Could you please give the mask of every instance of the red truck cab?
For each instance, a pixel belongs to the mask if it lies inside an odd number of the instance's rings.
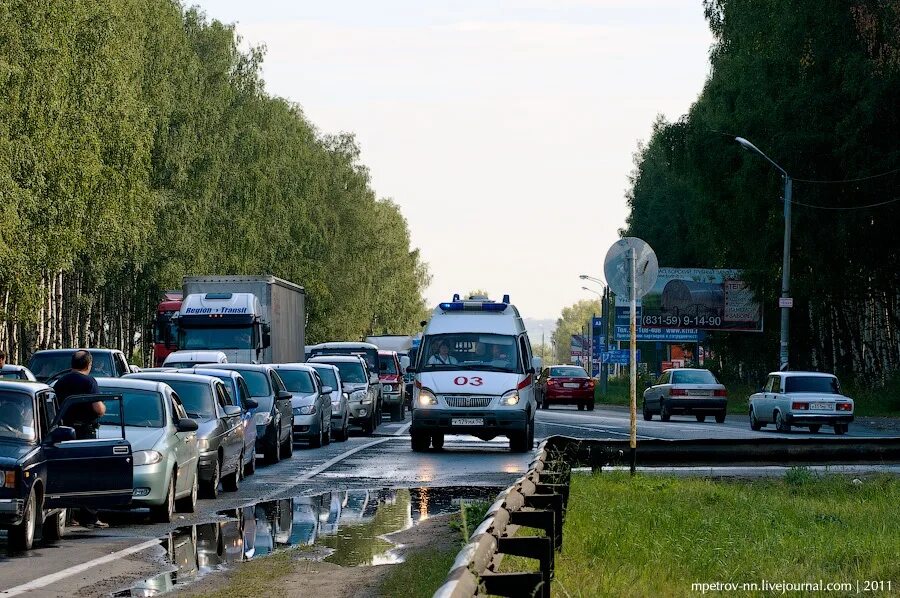
[[[153,367],[161,367],[166,357],[178,349],[178,341],[177,330],[172,316],[180,310],[183,297],[182,293],[178,291],[167,291],[164,295],[163,301],[158,304],[154,320],[153,331]]]

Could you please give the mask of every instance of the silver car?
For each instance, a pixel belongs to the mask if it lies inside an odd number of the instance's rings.
[[[698,422],[704,422],[708,415],[713,415],[717,423],[723,423],[726,417],[727,401],[727,390],[708,369],[677,368],[665,370],[655,384],[646,390],[643,395],[643,418],[649,422],[655,414],[659,414],[662,421],[669,421],[673,414],[684,415],[694,415]]]
[[[332,388],[330,399],[331,404],[332,438],[337,441],[346,441],[349,436],[349,393],[343,391],[342,381],[339,370],[336,366],[322,363],[309,363],[318,372],[324,385]]]
[[[197,465],[199,460],[198,444],[196,438],[197,422],[189,418],[175,392],[167,385],[155,381],[118,378],[97,378],[100,393],[122,396],[125,419],[125,433],[133,451],[133,507],[149,508],[154,521],[165,523],[173,521],[175,509],[181,512],[194,512],[198,493]],[[116,415],[107,411],[98,431],[98,438],[121,437],[120,425],[104,424],[104,420],[112,422]]]
[[[774,423],[777,430],[784,433],[789,432],[793,426],[808,427],[811,433],[817,433],[823,425],[832,425],[835,433],[839,435],[845,434],[854,418],[854,401],[842,393],[838,379],[832,374],[812,372],[779,372],[769,373],[765,387],[761,391],[752,395],[749,400],[750,427],[754,430],[760,430],[769,423]]]
[[[342,391],[348,394],[348,398],[350,417],[350,423],[361,426],[365,434],[371,435],[380,422],[376,418],[378,414],[375,408],[378,396],[378,391],[371,383],[371,378],[366,365],[366,361],[362,357],[345,355],[323,356],[312,357],[309,361],[309,365],[320,364],[328,364],[337,367],[341,375]]]
[[[220,379],[210,376],[161,372],[129,374],[126,378],[153,380],[167,384],[177,393],[189,417],[196,420],[199,425],[197,436],[200,453],[198,469],[202,494],[207,498],[217,498],[220,482],[225,491],[237,491],[243,476],[244,450],[243,427],[240,407],[229,404],[226,387]]]
[[[310,446],[315,448],[331,443],[331,407],[330,396],[332,388],[323,384],[318,372],[307,364],[272,364],[282,379],[286,388],[292,395],[293,429],[293,441],[308,441]]]

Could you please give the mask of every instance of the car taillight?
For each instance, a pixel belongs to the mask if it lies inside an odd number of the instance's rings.
[[[727,397],[727,391],[724,389],[715,389],[713,393],[713,396],[718,397]]]
[[[595,384],[595,381],[592,379],[587,381],[586,386],[589,388],[594,388]]]
[[[798,402],[792,402],[791,406],[792,410],[807,410],[809,409],[809,405],[808,403]]]
[[[850,403],[837,403],[835,408],[839,411],[852,411],[852,404]]]
[[[550,386],[556,384],[556,380],[552,379],[548,379],[547,381],[547,385]]]
[[[685,389],[670,389],[669,392],[669,396],[687,396],[689,392]]]

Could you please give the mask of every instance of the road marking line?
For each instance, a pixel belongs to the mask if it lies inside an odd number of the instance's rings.
[[[546,422],[539,422],[546,426],[556,426],[573,428],[585,430],[597,433],[598,432],[626,436],[630,436],[630,433],[626,432],[621,432],[596,428],[566,424]],[[636,438],[647,439],[653,439],[658,438],[653,436],[646,436],[638,434]]]
[[[394,434],[394,436],[399,436],[403,435],[409,430],[411,426],[411,422],[401,426]]]
[[[97,566],[105,564],[148,549],[160,545],[160,539],[154,539],[130,547],[57,572],[0,592],[0,596],[15,596],[45,587],[66,578]]]

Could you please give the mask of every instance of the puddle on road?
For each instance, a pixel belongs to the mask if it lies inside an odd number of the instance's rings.
[[[492,500],[502,488],[492,487],[444,487],[403,489],[351,490],[263,502],[254,505],[219,512],[220,521],[178,528],[160,541],[167,561],[174,569],[143,580],[127,589],[111,594],[116,597],[156,596],[183,587],[208,574],[225,570],[237,563],[291,547],[308,547],[308,557],[345,566],[390,564],[402,562],[397,546],[382,536],[407,529],[430,517],[458,511],[461,500]]]

